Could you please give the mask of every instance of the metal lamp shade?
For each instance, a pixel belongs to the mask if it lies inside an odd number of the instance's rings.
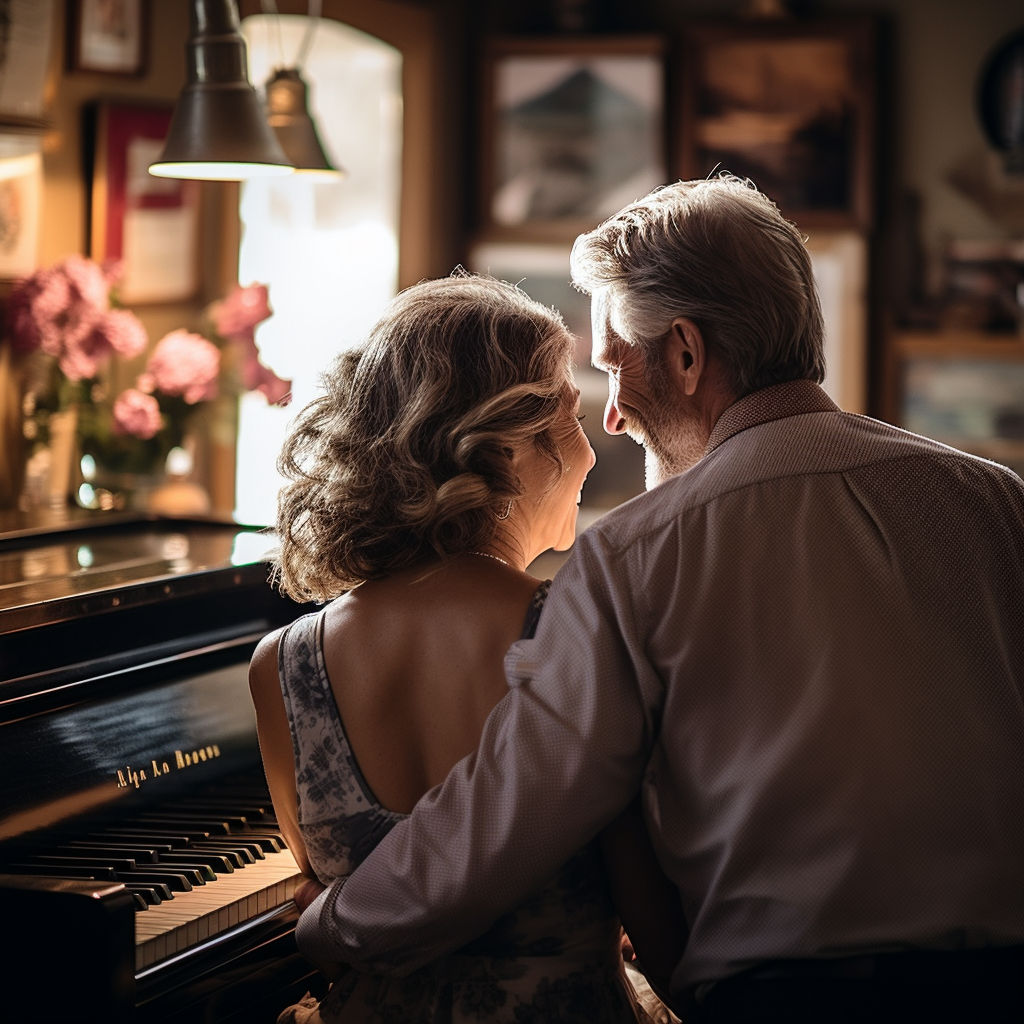
[[[162,155],[149,169],[151,174],[168,177],[231,180],[291,173],[294,169],[266,122],[260,99],[248,80],[245,42],[240,32],[238,14],[234,0],[193,0],[191,11],[191,34],[186,47],[187,83],[178,100]]]
[[[283,68],[275,71],[266,83],[267,121],[290,162],[299,174],[319,180],[337,180],[344,176],[344,171],[334,167],[327,155],[317,133],[315,124],[308,110],[308,87],[297,69]]]

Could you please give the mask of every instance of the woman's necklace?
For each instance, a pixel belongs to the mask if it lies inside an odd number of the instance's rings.
[[[502,558],[501,557],[484,552],[476,551],[466,552],[472,555],[476,555],[482,557],[486,557],[497,561],[509,567],[509,562]]]

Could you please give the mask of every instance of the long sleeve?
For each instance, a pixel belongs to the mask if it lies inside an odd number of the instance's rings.
[[[342,961],[375,972],[407,973],[451,951],[485,931],[496,918],[515,907],[624,808],[638,788],[652,745],[661,683],[643,658],[634,621],[635,611],[624,598],[614,551],[603,550],[600,540],[584,536],[554,582],[535,640],[516,643],[505,658],[510,691],[489,717],[477,752],[455,766],[445,783],[424,796],[408,820],[398,824],[348,880],[336,882],[301,916],[297,937],[300,949],[317,963]]]

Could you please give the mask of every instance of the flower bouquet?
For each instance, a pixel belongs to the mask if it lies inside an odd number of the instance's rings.
[[[215,341],[185,329],[170,331],[144,356],[149,346],[146,328],[134,313],[115,305],[119,267],[73,255],[17,283],[8,301],[5,333],[15,357],[25,362],[24,433],[30,451],[28,481],[49,477],[49,502],[62,505],[68,496],[73,453],[81,455],[85,485],[80,489],[79,502],[92,507],[121,507],[125,501],[115,488],[100,487],[103,478],[132,477],[160,479],[170,453],[185,444],[186,437],[201,430],[200,414],[218,395],[258,389],[271,401],[282,401],[291,387],[260,362],[254,339],[255,326],[272,315],[265,286],[238,287],[206,311]]]

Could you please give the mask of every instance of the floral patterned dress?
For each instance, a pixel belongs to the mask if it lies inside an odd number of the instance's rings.
[[[545,1021],[632,1024],[645,1018],[624,975],[619,946],[619,929],[596,841],[564,863],[554,877],[515,910],[498,920],[486,934],[441,960],[405,977],[387,977],[352,971],[334,984],[318,1007],[310,997],[281,1013],[280,1022],[387,1022],[449,1024],[487,1021],[523,1024]],[[299,824],[312,866],[323,883],[351,873],[403,815],[382,807],[367,784],[353,755],[328,681],[322,649],[323,611],[299,618],[288,627],[280,643],[280,675],[295,750]],[[545,582],[536,593],[522,635],[531,636],[548,590]]]

